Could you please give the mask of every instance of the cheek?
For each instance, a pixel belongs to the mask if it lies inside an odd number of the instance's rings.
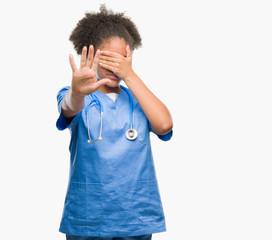
[[[97,67],[97,71],[100,75],[101,74],[103,73],[103,69],[99,66]]]
[[[107,70],[99,66],[98,65],[97,72],[100,78],[104,78],[107,72]]]

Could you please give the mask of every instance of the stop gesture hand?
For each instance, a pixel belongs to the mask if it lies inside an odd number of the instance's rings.
[[[95,56],[93,58],[93,54],[94,50],[92,45],[90,45],[89,50],[88,57],[87,54],[87,47],[83,47],[82,52],[80,64],[80,68],[78,69],[74,61],[73,55],[69,55],[69,59],[70,63],[73,73],[71,88],[73,93],[74,94],[78,96],[83,96],[88,95],[95,91],[100,87],[112,81],[109,79],[102,79],[96,82],[95,79],[96,72],[100,56],[100,52],[99,48],[96,52]]]

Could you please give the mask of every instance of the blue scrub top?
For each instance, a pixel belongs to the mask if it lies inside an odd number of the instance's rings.
[[[71,139],[69,148],[71,155],[69,180],[62,218],[59,231],[66,234],[82,236],[112,237],[133,236],[142,235],[166,231],[165,220],[157,182],[151,147],[149,134],[152,129],[150,124],[141,107],[132,93],[134,111],[133,112],[133,127],[138,131],[138,136],[135,140],[131,141],[126,138],[125,133],[129,129],[130,115],[129,95],[122,88],[116,102],[104,93],[97,91],[92,94],[101,101],[104,109],[103,121],[102,140],[88,144],[87,115],[87,109],[89,109],[88,117],[91,139],[97,139],[100,131],[100,106],[94,102],[89,108],[89,104],[92,99],[91,95],[85,96],[85,108],[73,118],[71,122],[67,125],[61,111],[62,102],[67,92],[70,87],[65,87],[57,93],[58,108],[60,115],[57,121],[57,129],[62,130],[69,128],[71,135]],[[164,135],[156,135],[165,142],[171,139],[173,130]]]

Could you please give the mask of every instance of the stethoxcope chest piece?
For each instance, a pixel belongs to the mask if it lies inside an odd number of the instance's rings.
[[[137,137],[137,131],[134,129],[130,129],[128,130],[127,130],[126,134],[126,138],[129,140],[135,140]]]

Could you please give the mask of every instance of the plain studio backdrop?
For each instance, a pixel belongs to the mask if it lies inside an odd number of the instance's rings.
[[[272,62],[271,1],[230,0],[226,1],[207,0],[175,1],[88,1],[7,1],[0,6],[1,52],[1,124],[0,213],[1,239],[56,240],[65,239],[65,235],[58,232],[68,180],[69,162],[68,148],[70,135],[68,130],[61,132],[56,129],[55,124],[58,117],[56,95],[60,88],[71,84],[71,71],[68,59],[70,52],[74,55],[78,64],[79,59],[68,39],[73,28],[86,11],[97,11],[102,2],[115,11],[124,12],[136,23],[143,40],[143,47],[133,53],[133,68],[149,88],[170,110],[174,122],[173,137],[170,142],[163,142],[151,133],[153,155],[167,224],[167,232],[153,235],[153,240],[211,240],[272,239],[272,214],[271,173],[272,116],[271,109],[272,98],[271,67]]]

